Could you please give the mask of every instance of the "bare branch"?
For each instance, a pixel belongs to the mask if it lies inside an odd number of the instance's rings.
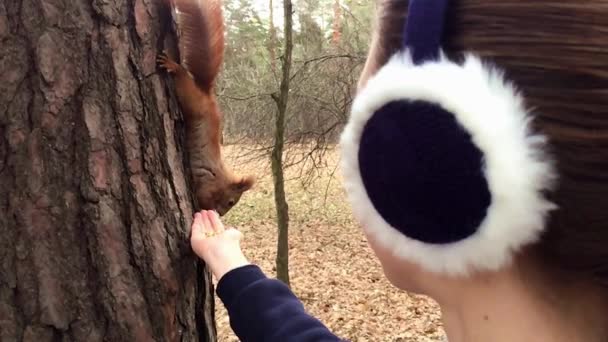
[[[300,72],[306,68],[309,64],[317,62],[323,62],[334,59],[343,58],[365,61],[365,57],[357,56],[349,54],[342,54],[338,55],[326,55],[302,61],[293,61],[295,62],[304,64],[291,76],[292,81],[295,77],[297,77]]]
[[[257,98],[260,98],[269,96],[273,97],[273,93],[263,93],[261,94],[256,94],[244,97],[238,97],[227,95],[221,95],[221,97],[226,98],[231,100],[240,101],[245,101]]]

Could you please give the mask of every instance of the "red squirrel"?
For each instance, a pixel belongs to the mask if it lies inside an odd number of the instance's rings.
[[[221,151],[221,114],[214,91],[215,81],[223,61],[224,47],[224,26],[220,0],[172,0],[179,31],[179,49],[182,61],[181,65],[173,60],[164,52],[158,56],[157,63],[172,76],[178,100],[185,119],[187,145],[192,171],[195,194],[200,209],[215,210],[223,217],[240,199],[242,194],[253,186],[254,178],[250,176],[242,177],[237,176],[223,163]]]

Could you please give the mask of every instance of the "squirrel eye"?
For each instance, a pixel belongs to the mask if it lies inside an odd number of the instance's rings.
[[[229,206],[233,206],[235,203],[235,201],[234,200],[230,200],[228,203]]]

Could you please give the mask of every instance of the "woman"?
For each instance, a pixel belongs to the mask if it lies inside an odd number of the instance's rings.
[[[341,139],[344,184],[355,215],[391,283],[404,290],[427,295],[438,301],[449,342],[504,341],[608,341],[608,0],[458,0],[388,0],[380,2],[377,26],[350,119]],[[225,230],[215,213],[196,213],[191,240],[194,251],[205,260],[219,281],[217,291],[228,310],[232,327],[242,341],[339,341],[322,323],[307,314],[296,297],[279,281],[266,278],[257,266],[249,264],[239,247],[240,233],[233,229]]]

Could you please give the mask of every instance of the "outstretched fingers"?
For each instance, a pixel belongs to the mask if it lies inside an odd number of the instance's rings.
[[[204,239],[220,235],[227,231],[231,235],[235,233],[240,236],[240,232],[237,231],[233,232],[234,229],[226,229],[221,221],[219,216],[217,212],[213,211],[203,210],[203,211],[195,213],[193,224],[192,223],[191,236],[193,238]]]
[[[209,218],[214,231],[218,234],[221,234],[225,230],[224,226],[219,217],[218,213],[215,211],[208,211]]]
[[[214,236],[218,234],[213,225],[208,215],[207,211],[204,211],[195,213],[194,220],[192,226],[192,230],[191,234],[193,238],[205,238]]]

